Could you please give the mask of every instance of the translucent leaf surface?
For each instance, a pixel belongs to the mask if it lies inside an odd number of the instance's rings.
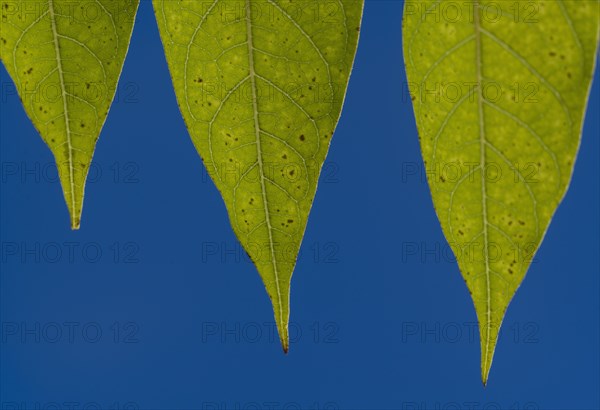
[[[317,1],[249,0],[182,1],[154,0],[154,8],[179,105],[193,141],[225,202],[234,231],[258,269],[272,302],[283,348],[288,350],[288,333],[290,282],[320,174],[341,110],[356,50],[363,5],[362,0]]]
[[[457,257],[459,266],[473,299],[480,326],[482,379],[487,382],[500,326],[510,301],[523,279],[554,214],[568,187],[580,141],[583,119],[594,68],[598,39],[599,3],[595,1],[536,1],[496,2],[490,1],[452,2],[423,0],[406,2],[403,31],[405,62],[423,154],[434,204],[445,235]]]
[[[43,139],[53,152],[71,219],[72,229],[78,229],[80,225],[86,179],[96,143],[112,102],[129,44],[139,0],[95,0],[91,1],[49,0],[1,1],[0,57],[16,86],[25,110]]]

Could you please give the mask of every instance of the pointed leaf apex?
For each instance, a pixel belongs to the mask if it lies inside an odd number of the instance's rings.
[[[479,321],[480,325],[481,364],[481,376],[484,387],[487,385],[499,336],[499,332],[504,314],[505,308],[501,312],[498,320],[489,322],[488,319],[481,317]]]
[[[482,379],[483,387],[486,388],[487,386],[489,375],[490,367],[486,368],[482,367]]]
[[[80,216],[73,216],[72,214],[71,219],[71,229],[74,230],[79,230],[80,228],[81,220]]]
[[[289,351],[289,346],[288,341],[281,340],[283,351],[285,355],[287,355]]]
[[[112,104],[129,45],[139,0],[115,0],[99,3],[98,16],[81,16],[78,8],[65,8],[53,1],[46,2],[43,13],[6,13],[2,16],[0,53],[2,62],[15,84],[24,109],[42,138],[53,153],[70,214],[72,229],[79,229],[84,186],[97,140]],[[46,85],[52,86],[55,96],[49,99]],[[17,2],[23,8],[27,2],[21,0]]]
[[[184,14],[178,1],[153,0],[156,18],[179,106],[194,144],[211,175],[225,202],[234,232],[260,274],[275,311],[275,320],[284,352],[289,350],[289,287],[317,187],[318,178],[340,115],[357,47],[364,0],[345,1],[335,19],[299,19],[290,14],[283,1],[269,1],[269,13],[260,13],[260,0],[244,0],[244,18],[227,21],[220,10],[227,0],[217,0],[207,9],[202,2],[188,2]],[[204,84],[216,84],[225,92],[206,100]],[[227,33],[216,48],[180,47],[179,45],[213,44],[218,32]],[[318,87],[328,89],[328,98],[317,97]],[[306,6],[320,7],[321,0],[308,0]],[[289,92],[289,84],[297,84],[302,93]],[[274,93],[265,99],[263,93],[267,90]],[[264,34],[265,27],[269,27],[269,35]],[[226,60],[236,64],[221,64]]]
[[[289,351],[289,319],[287,318],[284,320],[276,314],[275,317],[277,326],[277,330],[279,334],[281,345],[284,353],[286,356]]]

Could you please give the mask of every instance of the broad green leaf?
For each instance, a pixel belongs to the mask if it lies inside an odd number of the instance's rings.
[[[599,4],[596,0],[560,1],[488,1],[454,2],[422,0],[406,2],[403,28],[405,61],[426,170],[435,208],[445,235],[457,258],[459,267],[473,299],[480,327],[482,380],[487,382],[501,323],[511,299],[522,281],[555,211],[568,187],[580,141],[583,119],[595,63],[599,32]]]
[[[317,186],[318,178],[339,118],[356,50],[363,5],[363,0],[337,0],[325,2],[316,0],[240,0],[188,1],[154,0],[153,4],[178,102],[194,144],[224,199],[234,231],[259,271],[271,299],[283,349],[288,350],[288,334],[290,281]]]
[[[78,229],[80,225],[86,179],[96,143],[112,102],[129,44],[139,0],[43,0],[1,0],[0,58],[16,86],[25,110],[36,128],[54,155],[73,229]]]

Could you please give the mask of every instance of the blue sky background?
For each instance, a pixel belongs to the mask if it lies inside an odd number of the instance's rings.
[[[1,299],[0,408],[81,408],[158,409],[519,409],[599,409],[599,154],[600,80],[597,69],[581,149],[571,187],[523,284],[509,308],[487,389],[481,385],[475,313],[467,290],[444,240],[422,172],[418,140],[409,98],[405,98],[401,35],[401,1],[367,1],[359,50],[344,109],[323,174],[292,283],[292,347],[285,357],[273,332],[272,309],[259,276],[236,241],[223,204],[190,141],[176,103],[150,2],[141,3],[131,46],[115,101],[101,136],[87,188],[81,232],[72,232],[50,153],[27,118],[5,69],[0,70],[2,89],[1,132]],[[408,247],[439,250],[424,256],[402,253]]]

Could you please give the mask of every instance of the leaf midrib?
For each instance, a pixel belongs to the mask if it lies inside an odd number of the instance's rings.
[[[254,52],[252,28],[251,15],[251,9],[250,0],[246,0],[246,19],[247,35],[249,74],[252,92],[253,113],[256,143],[257,157],[260,179],[263,204],[265,212],[265,218],[269,239],[269,244],[275,279],[275,286],[277,291],[279,318],[277,319],[283,322],[283,314],[280,285],[279,281],[279,277],[275,255],[273,240],[273,236],[268,203],[266,195],[265,175],[263,169],[259,118],[256,87],[256,75],[254,61]]]
[[[486,158],[485,151],[487,143],[485,132],[485,119],[484,119],[482,83],[483,79],[482,70],[482,56],[481,33],[481,27],[479,11],[479,1],[476,0],[474,4],[474,25],[476,49],[476,64],[478,96],[479,138],[480,136],[480,167],[482,200],[483,233],[486,288],[486,325],[485,350],[483,364],[482,368],[488,370],[489,357],[491,318],[491,309],[490,274],[488,248],[488,240],[487,196],[485,176]],[[484,384],[488,376],[483,376]]]
[[[59,36],[56,25],[54,7],[54,0],[49,0],[49,10],[54,44],[61,91],[61,97],[63,101],[64,118],[66,130],[67,147],[68,155],[69,177],[69,182],[71,190],[70,195],[72,211],[74,213],[76,212],[75,201],[75,189],[73,163],[73,148],[71,138],[71,132],[70,128],[65,86],[63,69],[62,68],[61,57],[59,43]],[[77,215],[74,215],[73,223],[73,227],[77,227]]]

